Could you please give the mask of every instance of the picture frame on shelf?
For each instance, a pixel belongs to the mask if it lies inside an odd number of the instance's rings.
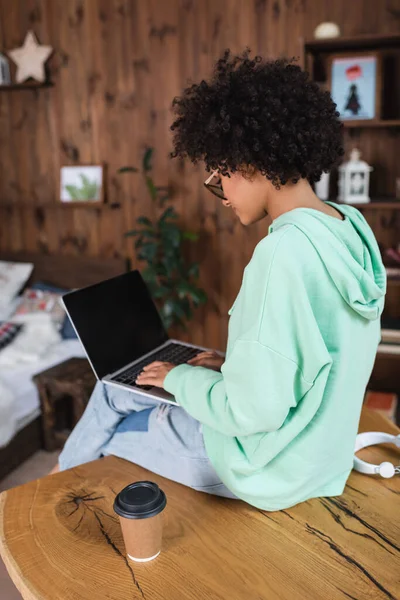
[[[341,120],[347,123],[356,122],[378,122],[381,117],[382,71],[382,60],[379,52],[366,52],[330,55],[329,62],[328,85],[333,100],[336,104]]]
[[[104,165],[72,165],[70,166],[62,166],[60,172],[60,201],[64,204],[79,206],[98,204],[102,204],[105,200],[104,185]]]

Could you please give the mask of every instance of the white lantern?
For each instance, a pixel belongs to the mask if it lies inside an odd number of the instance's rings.
[[[349,204],[360,204],[370,202],[369,193],[369,181],[370,173],[373,169],[364,161],[360,160],[361,152],[357,149],[353,149],[350,154],[350,160],[339,166],[339,192],[338,201]]]

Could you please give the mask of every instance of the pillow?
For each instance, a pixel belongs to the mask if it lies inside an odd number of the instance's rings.
[[[61,330],[65,319],[65,311],[60,301],[60,294],[52,292],[29,288],[27,288],[22,295],[18,306],[14,313],[10,318],[11,321],[22,323],[32,319],[32,315],[48,314],[58,330]]]
[[[2,261],[0,261],[0,312],[6,312],[7,308],[17,295],[31,275],[34,265],[30,263],[17,263]]]
[[[65,317],[62,325],[60,331],[60,333],[63,339],[77,339],[77,336],[69,318],[64,312]],[[66,293],[70,290],[60,288],[44,282],[37,282],[32,285],[31,289],[52,292],[57,294],[62,295]]]

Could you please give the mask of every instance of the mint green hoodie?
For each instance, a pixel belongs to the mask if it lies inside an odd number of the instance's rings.
[[[353,207],[329,203],[345,215],[344,222],[314,209],[298,208],[285,213],[274,220],[269,229],[269,235],[258,244],[244,274],[241,289],[231,310],[226,358],[220,373],[201,367],[182,365],[172,369],[165,381],[165,387],[187,412],[202,423],[206,451],[217,473],[228,488],[240,498],[259,508],[272,511],[286,508],[313,497],[341,495],[352,467],[355,441],[363,398],[372,369],[380,337],[380,321],[386,289],[385,271],[373,232],[360,212]]]

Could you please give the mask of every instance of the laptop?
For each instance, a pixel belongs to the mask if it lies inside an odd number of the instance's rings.
[[[82,289],[66,293],[62,299],[65,309],[84,348],[92,368],[97,378],[108,385],[131,390],[138,394],[171,404],[176,404],[175,397],[162,389],[152,386],[140,386],[136,384],[136,378],[145,366],[156,360],[170,362],[177,365],[185,363],[208,348],[204,348],[169,338],[156,307],[152,300],[146,285],[139,272],[135,270]]]

